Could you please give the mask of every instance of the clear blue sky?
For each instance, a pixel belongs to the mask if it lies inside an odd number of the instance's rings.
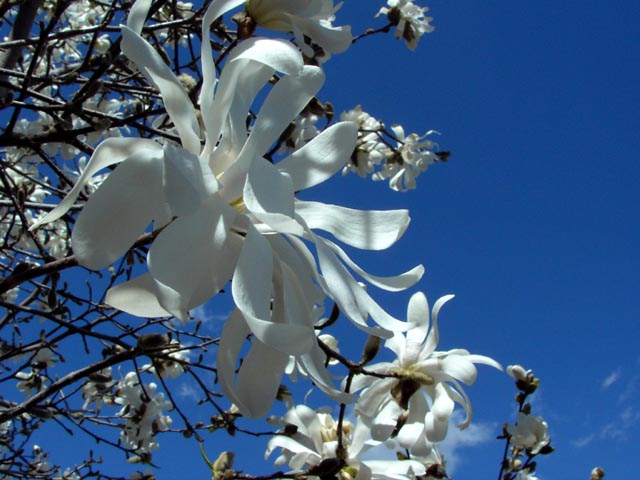
[[[418,256],[428,269],[423,282],[431,299],[446,293],[458,294],[443,312],[441,348],[465,347],[475,353],[487,353],[505,364],[519,362],[543,378],[534,409],[548,419],[556,452],[540,462],[538,473],[543,480],[587,479],[593,465],[603,464],[609,478],[627,478],[640,438],[640,421],[635,394],[640,387],[639,316],[640,225],[638,221],[640,165],[639,161],[640,37],[637,21],[640,5],[637,1],[430,2],[436,32],[424,37],[415,53],[389,38],[369,38],[329,64],[330,93],[336,96],[337,111],[359,101],[369,113],[419,132],[434,128],[442,133],[440,146],[454,152],[448,164],[436,166],[418,180],[419,190],[382,200],[396,206],[408,202],[413,221],[407,235],[387,261],[394,269]],[[511,404],[511,384],[486,367],[470,392],[478,422],[502,424]],[[467,451],[454,475],[458,479],[495,478],[498,447],[490,442]],[[386,188],[374,184],[366,206],[379,205]],[[366,2],[345,1],[344,13],[358,12]],[[342,74],[352,81],[346,85],[336,78]]]
[[[440,130],[439,145],[453,153],[448,164],[435,166],[418,179],[418,190],[401,194],[355,176],[337,179],[310,191],[307,196],[357,208],[410,208],[413,221],[406,235],[387,255],[353,254],[372,273],[396,273],[421,262],[428,270],[420,286],[432,300],[448,292],[458,297],[443,310],[440,350],[460,347],[495,358],[504,364],[521,363],[543,379],[533,410],[547,418],[556,452],[539,463],[538,474],[543,480],[588,479],[592,466],[603,465],[609,478],[629,478],[640,437],[640,415],[636,395],[640,387],[638,250],[640,231],[638,219],[640,164],[639,106],[640,36],[637,24],[640,6],[636,0],[605,2],[563,0],[511,1],[437,2],[429,3],[437,31],[423,38],[416,52],[409,52],[401,42],[384,35],[367,38],[327,64],[328,79],[321,97],[332,101],[338,112],[361,103],[364,109],[389,125],[398,121],[409,131]],[[459,447],[455,479],[496,478],[502,445],[493,439],[503,421],[513,421],[513,388],[509,377],[481,366],[479,380],[468,392],[471,396],[477,425],[474,447]],[[157,460],[159,478],[206,477],[207,471],[193,442],[185,449],[171,449],[171,437],[163,436]],[[383,2],[367,0],[346,0],[336,24],[351,23],[360,33]],[[391,312],[402,316],[410,293],[380,297]],[[260,473],[248,451],[245,444],[237,462],[250,473]],[[206,447],[212,451],[217,445],[211,440]]]

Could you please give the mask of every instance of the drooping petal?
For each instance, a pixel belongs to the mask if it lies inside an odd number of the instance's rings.
[[[241,402],[243,415],[249,418],[260,418],[268,413],[276,397],[288,359],[288,355],[267,346],[255,339],[249,352],[244,358],[238,373],[238,377],[236,387],[237,397]]]
[[[117,309],[135,316],[150,318],[170,316],[171,314],[164,309],[160,304],[157,297],[155,285],[153,279],[149,273],[145,273],[126,282],[115,286],[108,290],[105,299],[105,303]]]
[[[110,265],[127,251],[150,224],[164,199],[162,189],[163,164],[159,152],[143,150],[134,154],[113,171],[90,198],[78,218],[73,230],[71,238],[72,248],[80,264],[90,269],[99,270]]]
[[[148,257],[149,270],[156,282],[159,300],[162,306],[176,317],[185,322],[188,318],[188,310],[194,308],[218,293],[231,278],[239,252],[238,243],[230,231],[236,212],[217,197],[211,197],[194,213],[177,218],[159,234],[149,252]],[[188,231],[188,238],[184,237]]]
[[[289,174],[293,182],[295,191],[303,190],[319,184],[330,178],[344,167],[355,148],[357,139],[358,127],[354,122],[340,122],[323,131],[309,142],[278,163],[277,166],[280,171]]]
[[[317,202],[297,201],[296,206],[296,213],[303,217],[310,228],[315,229],[321,229],[329,232],[344,243],[361,249],[376,250],[383,250],[394,244],[406,230],[409,224],[408,210],[392,210],[384,211],[358,210]]]
[[[336,253],[345,264],[368,283],[384,290],[393,292],[402,291],[415,285],[422,277],[425,271],[424,266],[419,265],[399,275],[387,277],[382,277],[373,275],[365,271],[350,258],[343,249],[333,242],[325,239],[325,243]]]
[[[144,139],[122,138],[108,138],[98,145],[86,166],[77,180],[73,188],[59,204],[52,210],[32,225],[29,230],[34,230],[43,224],[55,221],[64,215],[74,203],[80,194],[85,185],[85,182],[99,171],[109,166],[122,162],[132,155],[136,152],[140,153],[141,150],[148,150],[150,155],[158,152],[163,148],[158,144],[152,140]]]
[[[236,305],[242,312],[253,333],[264,343],[282,352],[294,355],[304,353],[309,351],[315,339],[312,328],[306,326],[279,324],[271,321],[271,305],[273,265],[273,256],[268,242],[251,226],[245,238],[243,247],[234,272],[232,286],[232,292]]]
[[[123,53],[134,62],[151,83],[159,89],[167,112],[173,121],[180,137],[183,147],[194,155],[198,155],[201,149],[200,144],[199,126],[195,113],[195,109],[188,95],[175,75],[156,50],[147,42],[130,28],[123,26],[121,48]]]

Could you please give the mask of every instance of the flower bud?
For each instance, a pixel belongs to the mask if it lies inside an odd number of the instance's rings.
[[[364,347],[361,361],[360,362],[361,365],[366,365],[374,359],[378,352],[380,348],[381,344],[381,338],[377,336],[370,335]]]

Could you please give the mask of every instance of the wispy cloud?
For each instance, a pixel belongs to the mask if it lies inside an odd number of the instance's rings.
[[[472,423],[466,430],[460,430],[452,426],[463,421],[462,415],[457,412],[452,416],[452,425],[449,429],[446,439],[442,442],[439,448],[440,452],[444,455],[447,466],[447,473],[451,474],[460,465],[464,455],[460,450],[486,444],[494,441],[498,427],[496,423],[488,423],[478,422]]]
[[[580,448],[584,447],[588,445],[596,438],[596,434],[591,434],[586,436],[585,436],[578,439],[574,440],[571,442],[574,447]]]
[[[603,380],[602,385],[602,389],[607,389],[617,381],[620,379],[621,375],[621,371],[622,370],[618,369],[611,373]]]
[[[209,330],[216,330],[216,328],[221,328],[223,322],[229,317],[229,313],[214,313],[211,308],[207,308],[207,303],[195,308],[190,311],[191,316],[197,321],[201,321],[204,327]]]

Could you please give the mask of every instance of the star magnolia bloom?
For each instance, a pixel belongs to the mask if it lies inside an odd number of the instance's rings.
[[[333,15],[338,8],[333,6],[333,0],[248,0],[246,4],[247,13],[261,26],[269,29],[293,33],[298,45],[309,58],[314,56],[313,49],[303,41],[305,35],[322,48],[327,53],[340,53],[344,51],[351,45],[352,39],[350,26],[333,27],[331,23]]]
[[[233,362],[247,328],[265,348],[254,346],[252,357],[256,364],[273,365],[275,373],[287,355],[318,356],[313,324],[327,294],[353,322],[368,333],[391,337],[391,330],[406,330],[406,325],[387,314],[353,278],[347,266],[374,285],[392,291],[406,289],[419,280],[423,272],[422,265],[396,277],[382,278],[369,275],[358,267],[337,244],[316,234],[313,229],[327,230],[337,239],[357,248],[376,250],[388,248],[403,234],[410,220],[406,211],[361,211],[296,199],[294,193],[323,182],[339,171],[355,147],[357,128],[352,122],[342,122],[330,127],[276,165],[261,157],[318,91],[325,78],[319,67],[304,66],[300,53],[289,42],[259,38],[248,39],[231,52],[216,87],[215,66],[209,42],[202,43],[203,79],[200,101],[204,131],[201,135],[194,108],[182,86],[158,53],[140,35],[150,1],[137,0],[122,31],[122,51],[159,90],[169,117],[173,121],[182,145],[165,142],[164,146],[149,139],[112,138],[98,146],[76,185],[60,205],[38,223],[46,223],[61,217],[74,202],[86,180],[107,166],[120,163],[87,202],[77,220],[72,236],[72,247],[80,265],[101,270],[122,256],[153,221],[155,228],[164,227],[154,241],[147,256],[148,273],[108,290],[106,302],[114,307],[141,317],[173,316],[188,321],[188,311],[215,296],[233,277],[232,294],[238,310],[230,318],[220,346],[226,361]],[[269,92],[249,132],[245,122],[254,98],[277,70],[284,75]],[[203,38],[207,37],[211,23],[238,2],[214,1],[203,18]],[[252,416],[264,415],[264,403],[248,405],[242,413]],[[275,376],[265,376],[262,392],[272,392]],[[370,315],[381,327],[370,327],[366,322]],[[246,376],[248,382],[257,381],[252,374]],[[315,245],[315,256],[309,248],[308,244]]]
[[[550,443],[550,439],[548,435],[548,424],[544,421],[542,417],[520,412],[517,415],[517,422],[515,426],[508,424],[506,428],[508,433],[511,437],[510,442],[514,445],[522,448],[534,455],[539,453],[541,449]]]
[[[386,15],[396,26],[394,37],[397,39],[404,38],[407,46],[412,51],[416,49],[421,36],[425,33],[431,33],[436,28],[428,23],[434,19],[424,15],[430,9],[427,7],[420,7],[416,5],[410,0],[387,0],[387,5],[392,8],[382,7],[376,17],[382,14]]]
[[[283,453],[275,460],[276,467],[287,463],[295,472],[305,468],[317,467],[323,461],[337,458],[336,450],[338,445],[338,422],[326,413],[318,413],[306,406],[299,405],[288,411],[283,417],[272,417],[269,422],[285,428],[289,425],[296,426],[295,433],[274,436],[269,442],[265,454],[266,460],[276,448],[281,448]],[[346,464],[336,476],[342,480],[365,480],[376,479],[385,480],[408,479],[425,473],[425,466],[419,462],[411,460],[397,461],[365,461],[358,458],[372,447],[381,443],[370,440],[367,426],[359,421],[355,426],[348,421],[344,421],[342,427],[343,443],[347,451]]]
[[[478,375],[474,363],[480,363],[503,369],[498,363],[488,357],[470,354],[467,350],[456,349],[445,352],[434,351],[439,341],[438,314],[443,305],[454,296],[443,296],[435,304],[432,311],[433,325],[430,330],[428,301],[422,292],[418,292],[412,296],[408,306],[408,321],[413,327],[404,334],[397,333],[384,344],[398,356],[393,363],[379,363],[367,368],[381,374],[395,374],[401,378],[378,378],[362,375],[355,378],[352,384],[352,391],[366,387],[357,403],[356,411],[370,419],[373,439],[383,441],[388,439],[397,427],[399,418],[408,409],[408,417],[396,436],[401,447],[410,449],[418,456],[429,453],[431,442],[440,442],[445,438],[450,417],[453,412],[455,403],[461,404],[466,413],[466,420],[458,427],[465,428],[469,425],[472,415],[470,402],[460,383],[472,385]],[[422,392],[430,399],[428,403]]]

